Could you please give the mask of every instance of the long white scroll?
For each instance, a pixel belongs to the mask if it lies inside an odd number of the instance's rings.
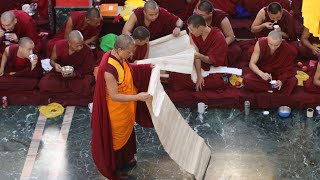
[[[208,166],[210,160],[211,152],[209,148],[205,143],[203,139],[199,136],[193,130],[186,122],[174,105],[164,90],[162,85],[160,81],[160,70],[157,66],[152,70],[152,74],[150,79],[148,91],[153,97],[148,100],[147,103],[148,108],[151,115],[154,126],[160,140],[164,148],[171,158],[182,168],[191,174],[197,179],[203,179],[205,173]]]

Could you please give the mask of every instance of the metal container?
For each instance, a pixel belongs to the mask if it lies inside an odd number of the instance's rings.
[[[280,117],[286,117],[290,116],[291,112],[291,108],[287,106],[280,106],[278,110],[278,113]]]
[[[71,66],[63,66],[61,69],[61,73],[66,76],[70,75],[74,72],[74,68]]]
[[[246,116],[250,114],[250,101],[246,100],[244,103],[244,108],[245,114]]]

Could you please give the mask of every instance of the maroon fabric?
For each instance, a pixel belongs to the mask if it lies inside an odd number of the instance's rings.
[[[179,18],[175,15],[169,12],[163,8],[159,7],[159,15],[157,19],[148,26],[145,25],[144,18],[143,7],[140,7],[136,9],[135,8],[134,12],[137,18],[137,21],[135,25],[136,27],[141,26],[143,26],[147,28],[150,32],[150,40],[152,40],[171,34],[174,29],[176,26],[176,22]]]
[[[271,2],[279,2],[283,8],[289,11],[290,9],[290,4],[289,0],[259,0],[255,1],[249,0],[240,0],[240,5],[246,9],[251,15],[253,17],[255,17],[260,10],[264,7],[268,6]]]
[[[116,165],[116,169],[120,170],[127,166],[129,164],[127,163],[134,159],[134,156],[137,152],[136,139],[135,132],[133,129],[132,133],[127,142],[121,149],[114,151],[115,153]]]
[[[301,43],[300,43],[298,48],[299,56],[300,58],[305,59],[312,60],[316,60],[318,59],[317,55],[314,55],[312,51]],[[314,37],[311,33],[310,36],[308,39],[312,45],[314,43],[316,44],[320,44],[320,39],[318,37]]]
[[[49,20],[48,3],[50,2],[47,0],[37,0],[37,10],[40,16],[46,19],[47,20]]]
[[[212,4],[214,8],[220,9],[222,10],[230,15],[235,15],[236,12],[235,11],[236,4],[238,0],[209,0]]]
[[[90,39],[90,38],[94,36],[99,35],[103,25],[103,20],[101,20],[100,25],[101,26],[95,27],[90,26],[84,27],[85,23],[86,11],[74,11],[69,13],[72,20],[73,30],[78,30],[82,33],[84,40]],[[66,21],[54,38],[49,41],[47,47],[48,45],[47,55],[50,56],[53,48],[55,44],[58,40],[64,39],[65,35],[65,31],[67,23],[67,21]]]
[[[213,66],[222,66],[226,65],[226,58],[228,47],[223,34],[218,28],[213,27],[205,40],[203,40],[201,36],[197,37],[195,37],[192,33],[191,35],[191,39],[192,37],[193,41],[198,48],[200,53],[209,57],[210,61],[211,61]],[[202,63],[202,68],[205,70],[209,70],[210,66],[210,64]]]
[[[200,0],[191,0],[191,2],[187,4],[186,8],[185,9],[185,19],[183,19],[184,23],[186,23],[187,19],[193,14],[194,10],[196,7],[199,1]]]
[[[95,60],[92,52],[88,45],[84,45],[82,49],[78,52],[76,52],[69,56],[69,45],[67,40],[59,40],[56,44],[57,63],[63,66],[70,66],[74,67],[74,73],[77,75],[74,77],[66,78],[62,77],[61,73],[56,72],[54,68],[50,73],[49,73],[42,78],[39,84],[40,90],[41,92],[52,93],[73,92],[80,95],[84,95],[92,93],[92,85],[94,78],[92,74],[95,62]]]
[[[294,61],[297,54],[297,50],[293,46],[289,44],[285,41],[283,41],[278,49],[272,54],[270,52],[270,47],[268,46],[268,42],[267,38],[260,38],[258,41],[260,48],[260,55],[258,60],[257,65],[261,71],[271,74],[273,79],[282,81],[283,85],[280,92],[286,95],[290,95],[296,85],[297,81],[295,77],[294,77],[296,73],[293,71]],[[260,77],[251,71],[247,74],[243,76],[244,80],[243,81],[246,89],[253,91],[265,91],[271,90],[271,86],[269,82],[265,81]],[[278,91],[275,88],[274,91]]]
[[[98,169],[101,173],[103,175],[111,180],[118,179],[120,178],[116,176],[114,174],[117,168],[117,161],[115,153],[113,149],[111,128],[109,116],[108,109],[106,101],[106,85],[104,75],[106,68],[107,61],[110,55],[110,51],[105,53],[99,66],[94,96],[92,117],[91,121],[92,135],[91,147],[92,155],[94,161]],[[148,88],[141,86],[147,86],[149,81],[147,77],[150,77],[151,70],[150,65],[137,65],[131,69],[135,85],[139,91],[143,91]],[[144,118],[139,122],[151,122],[150,114],[139,115],[140,109],[137,105],[137,113],[136,120],[139,121],[138,118]],[[139,82],[143,79],[146,82]],[[140,71],[136,71],[141,68],[143,69]],[[142,70],[149,70],[145,71]]]
[[[242,50],[238,43],[239,42],[235,42],[231,43],[228,47],[227,56],[227,61],[226,65],[230,67],[236,67],[239,63],[239,59],[242,54]]]
[[[218,27],[222,32],[221,23],[222,22],[224,18],[228,17],[228,14],[223,11],[219,9],[214,9],[214,11],[211,24],[210,26],[213,27]]]
[[[28,14],[23,11],[19,10],[12,10],[13,14],[15,15],[17,19],[17,23],[14,29],[11,33],[15,33],[16,34],[18,38],[27,37],[29,37],[34,41],[35,45],[34,51],[37,53],[40,52],[41,48],[41,39],[38,35],[36,28],[36,25],[34,21]],[[5,46],[3,42],[2,42],[0,46],[0,53],[3,53]],[[1,23],[0,21],[0,26],[2,27]]]
[[[4,12],[15,9],[21,10],[22,6],[29,0],[0,0],[0,14],[2,14]]]
[[[189,17],[186,17],[185,11],[187,7],[188,3],[187,4],[186,0],[155,0],[158,4],[161,7],[165,9],[173,14],[174,14],[180,18],[180,19],[185,20]]]
[[[304,90],[307,92],[320,94],[320,86],[313,85],[315,84],[313,83],[314,77],[314,73],[311,75],[310,75],[309,79],[305,81],[304,82]]]
[[[142,46],[136,46],[136,48],[135,52],[133,56],[129,61],[131,63],[132,63],[137,60],[140,60],[145,59],[148,48],[148,44],[146,44]]]
[[[295,41],[297,38],[296,30],[295,29],[294,20],[287,10],[283,9],[283,14],[281,18],[276,24],[280,26],[281,30],[282,31],[286,33],[289,37],[289,40]],[[270,31],[271,33],[272,29],[270,29],[264,28],[263,30],[255,34],[257,38],[262,37],[267,37]],[[267,7],[264,8],[265,14],[265,19],[263,22],[263,23],[268,22],[273,22],[269,17],[267,11]]]

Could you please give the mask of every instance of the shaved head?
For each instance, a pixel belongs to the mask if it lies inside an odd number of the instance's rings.
[[[274,30],[272,31],[268,34],[268,38],[270,38],[274,40],[280,40],[281,41],[282,40],[282,36],[280,32]]]
[[[282,7],[280,3],[276,2],[273,2],[269,4],[268,7],[268,12],[272,14],[276,14],[280,12],[281,14],[282,10]]]
[[[26,44],[34,44],[33,40],[31,38],[27,37],[23,37],[19,39],[19,46],[24,47],[25,47]]]
[[[11,21],[11,22],[16,18],[14,14],[14,13],[10,11],[8,11],[4,12],[1,16],[1,21],[8,21],[6,22]]]
[[[158,4],[153,0],[149,0],[145,2],[147,3],[144,4],[144,9],[145,11],[151,9],[149,10],[154,10],[158,9]]]
[[[114,49],[119,49],[119,48],[123,50],[127,50],[128,49],[130,45],[135,45],[134,40],[130,35],[123,34],[119,36],[118,36],[116,40],[114,45]]]
[[[70,32],[68,38],[69,41],[84,41],[84,39],[80,31],[76,30],[74,30]]]
[[[203,1],[201,1],[197,8],[197,9],[207,13],[213,12],[213,5],[211,4],[212,3],[206,0]]]
[[[135,40],[136,39],[143,41],[141,40],[145,40],[150,37],[150,33],[148,29],[143,26],[139,26],[135,28],[132,34],[132,36]]]
[[[86,16],[88,19],[92,19],[99,18],[100,20],[100,11],[98,9],[94,8],[90,8],[90,10],[89,8],[86,14]]]

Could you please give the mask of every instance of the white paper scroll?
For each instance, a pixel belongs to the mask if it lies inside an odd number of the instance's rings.
[[[203,139],[199,136],[193,130],[186,122],[174,105],[168,96],[165,92],[159,79],[160,75],[160,70],[157,66],[152,70],[152,74],[150,79],[148,92],[154,97],[148,100],[147,103],[148,108],[151,115],[154,126],[160,140],[165,150],[174,161],[182,168],[191,174],[197,179],[201,180],[204,176],[210,160],[211,152],[209,148],[205,143]]]

